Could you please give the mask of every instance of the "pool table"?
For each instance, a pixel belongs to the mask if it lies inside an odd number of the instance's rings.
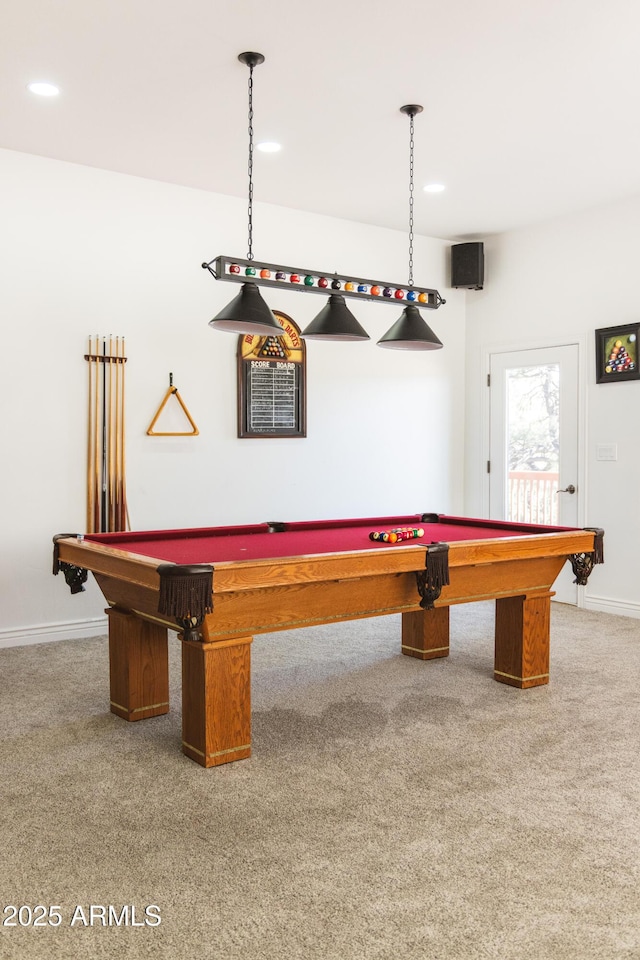
[[[90,570],[108,602],[111,711],[130,722],[166,713],[169,709],[167,629],[179,631],[182,647],[183,753],[207,768],[250,756],[251,749],[250,645],[255,634],[401,612],[402,654],[424,660],[443,657],[449,654],[449,605],[493,598],[496,602],[494,679],[522,689],[549,683],[550,589],[567,558],[571,561],[578,583],[585,584],[594,564],[602,562],[602,530],[595,528],[582,529],[510,523],[433,514],[307,522],[281,522],[197,529],[76,535],[60,534],[54,538],[54,573],[62,571],[72,592],[80,592]],[[394,543],[370,539],[370,535],[404,527],[423,535]]]

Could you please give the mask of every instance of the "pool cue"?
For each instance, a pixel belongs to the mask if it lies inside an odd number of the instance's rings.
[[[102,445],[101,468],[101,496],[100,529],[101,532],[106,532],[107,484],[106,461],[107,456],[106,415],[106,338],[103,338],[102,345],[102,414],[101,433]]]
[[[92,422],[93,406],[93,370],[92,349],[92,338],[89,337],[88,351],[89,371],[88,400],[88,431],[87,454],[87,511],[86,528],[88,532],[92,532],[92,525],[95,493],[92,475],[93,437],[93,426]]]
[[[112,530],[119,531],[118,521],[119,507],[119,418],[120,414],[119,409],[119,337],[115,337],[115,351],[113,363],[115,364],[114,378],[115,382],[114,397],[114,411],[115,415],[114,424],[114,438],[113,455],[114,462],[113,517]]]
[[[126,480],[125,459],[126,453],[125,434],[125,370],[124,366],[125,360],[125,340],[123,336],[122,341],[123,368],[122,371],[122,420],[121,443],[122,447],[121,456],[122,482],[122,493],[121,502],[122,504],[121,529],[126,530],[131,528],[126,495]]]
[[[123,421],[123,413],[121,400],[122,380],[123,370],[121,370],[120,347],[120,338],[116,337],[116,369],[115,373],[116,385],[116,422],[115,465],[116,482],[115,487],[115,518],[114,529],[118,531],[122,530],[121,516],[122,512],[122,486],[121,437]]]
[[[114,471],[115,467],[114,456],[114,391],[113,387],[114,377],[113,342],[113,338],[110,334],[109,341],[109,383],[108,406],[108,452],[107,456],[108,474],[108,496],[107,519],[107,530],[114,531],[115,499],[115,482]]]
[[[96,336],[94,351],[95,376],[94,381],[94,466],[93,470],[94,480],[94,515],[92,528],[93,532],[99,532],[100,528],[100,484],[99,461],[99,429],[100,425],[99,410],[100,384],[100,367],[98,358],[99,346],[98,334]]]
[[[98,355],[99,346],[98,335],[96,335],[95,347],[93,351],[95,368],[94,389],[93,445],[93,467],[94,507],[93,520],[91,528],[91,532],[99,532],[100,528],[100,517],[99,480],[100,476],[99,469],[98,446],[99,416],[99,393],[100,387],[99,374],[100,370],[99,366]]]
[[[110,336],[108,352],[106,355],[108,365],[106,368],[107,372],[105,418],[106,416],[106,435],[107,435],[105,460],[106,464],[106,480],[107,486],[106,505],[104,523],[105,530],[109,533],[112,529],[111,522],[112,489],[111,460],[112,432],[112,391],[111,387],[112,377],[112,365],[110,360],[112,339]]]

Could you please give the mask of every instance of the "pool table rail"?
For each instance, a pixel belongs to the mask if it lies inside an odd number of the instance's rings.
[[[432,544],[426,541],[418,543],[407,543],[373,549],[327,553],[302,554],[294,556],[215,563],[214,594],[306,582],[320,582],[386,574],[416,572],[424,569],[426,552]],[[594,535],[588,531],[560,532],[549,533],[543,538],[528,535],[450,542],[449,547],[449,566],[504,562],[522,557],[568,556],[577,552],[587,553],[593,549]],[[57,538],[57,548],[60,561],[106,576],[122,577],[132,583],[157,589],[159,583],[158,566],[168,562],[166,558],[138,554],[71,536]]]
[[[365,550],[214,564],[213,613],[207,614],[201,627],[202,639],[206,642],[331,622],[418,610],[421,604],[415,576],[424,571],[429,544],[408,544]],[[549,591],[568,555],[577,550],[588,552],[593,546],[593,532],[552,532],[545,537],[521,536],[449,543],[449,583],[434,602],[438,606]],[[92,571],[109,605],[127,610],[177,631],[182,629],[178,620],[158,614],[159,568],[166,560],[133,554],[119,548],[66,536],[56,542],[60,561]]]

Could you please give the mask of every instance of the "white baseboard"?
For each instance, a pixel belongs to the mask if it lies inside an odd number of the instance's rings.
[[[0,630],[0,649],[10,647],[50,642],[68,639],[78,639],[108,634],[107,616],[103,617],[74,621],[36,625],[19,628],[9,628]]]
[[[584,609],[636,618],[640,618],[640,603],[628,601],[612,600],[611,598],[589,595],[584,598]]]

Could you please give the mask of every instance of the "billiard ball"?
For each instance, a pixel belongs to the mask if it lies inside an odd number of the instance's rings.
[[[375,285],[371,287],[371,294],[375,296],[379,296],[381,292],[381,288],[379,286]]]
[[[389,298],[392,296],[392,292],[390,287],[384,287],[383,292],[383,297]]]
[[[318,281],[318,286],[323,289],[327,287],[328,285],[328,281],[325,277],[320,277]]]
[[[249,266],[245,268],[245,275],[248,276],[255,276],[256,274],[256,268],[251,266]]]
[[[267,279],[271,277],[271,271],[268,269],[263,268],[260,272],[260,277],[264,279]]]
[[[237,264],[231,264],[229,268],[229,272],[233,274],[240,274],[240,266]]]
[[[292,273],[290,276],[290,282],[295,283],[300,283],[300,278],[298,274]]]
[[[401,289],[397,289],[394,295],[396,299],[403,299],[404,297],[404,291]]]
[[[286,280],[286,273],[282,271],[277,271],[275,277],[276,275],[276,280],[277,280],[281,281]]]
[[[304,277],[304,285],[307,286],[313,286],[314,282],[314,280],[312,276],[308,275]]]
[[[333,279],[331,283],[331,289],[336,290],[340,290],[342,285],[340,280],[336,279]]]

